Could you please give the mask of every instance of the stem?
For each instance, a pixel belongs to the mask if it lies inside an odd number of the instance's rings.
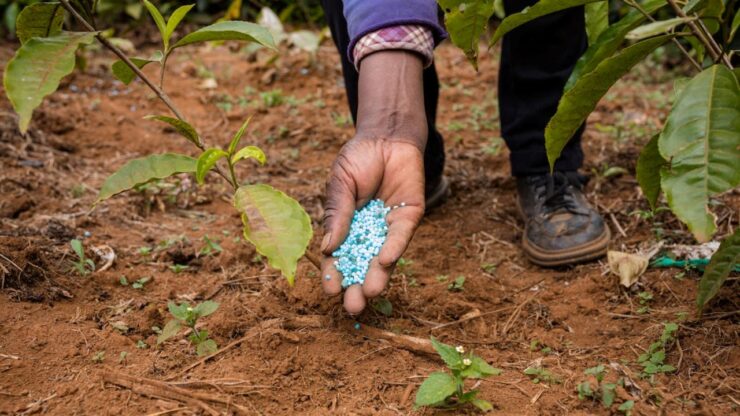
[[[698,40],[705,45],[715,63],[719,62],[720,60],[731,69],[734,69],[728,57],[724,54],[719,46],[701,21],[697,16],[692,16],[696,18],[699,23],[698,25],[695,21],[688,21],[687,24]],[[677,16],[685,18],[689,18],[680,7],[676,4],[675,0],[667,0],[673,9]]]
[[[169,55],[170,51],[166,51],[164,54],[161,64],[160,75],[160,86],[159,84],[160,89],[164,90],[164,85],[163,87],[164,82],[165,72],[167,60]]]
[[[240,186],[239,185],[238,180],[235,173],[234,165],[232,164],[230,159],[227,162],[231,179],[230,183],[231,183],[235,190],[236,189]],[[229,157],[230,158],[230,154]]]
[[[169,108],[175,115],[179,119],[184,121],[183,116],[174,105],[167,94],[159,88],[147,78],[139,68],[119,49],[98,33],[95,36],[100,43],[116,55],[158,96]],[[97,32],[69,3],[68,0],[60,0],[61,3],[68,12],[90,32]]]
[[[672,38],[673,43],[676,45],[683,54],[700,73],[702,71],[702,67],[690,54],[680,42],[677,38]],[[642,6],[635,2],[630,0],[627,0],[626,3],[640,12],[647,18],[652,22],[656,21],[653,17],[642,8]]]

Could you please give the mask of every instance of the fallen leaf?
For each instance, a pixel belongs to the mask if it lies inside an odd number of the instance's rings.
[[[615,251],[608,251],[608,261],[611,272],[620,277],[620,283],[625,287],[629,288],[634,284],[645,271],[648,265],[649,260],[646,256]]]
[[[109,246],[105,245],[98,246],[92,247],[93,252],[105,263],[99,268],[98,267],[97,273],[102,272],[110,268],[113,264],[116,259],[116,255],[114,250]]]

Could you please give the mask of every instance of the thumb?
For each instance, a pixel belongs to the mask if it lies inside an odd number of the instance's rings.
[[[337,171],[336,166],[327,184],[327,199],[324,217],[324,230],[325,234],[321,246],[321,250],[324,255],[329,256],[340,246],[348,234],[356,203],[355,187],[350,185],[351,180],[347,175]]]

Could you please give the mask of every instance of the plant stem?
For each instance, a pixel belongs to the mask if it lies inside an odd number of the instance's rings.
[[[734,69],[728,57],[723,52],[712,36],[700,20],[697,18],[699,25],[694,21],[687,21],[687,24],[699,41],[703,43],[710,54],[715,63],[721,61],[731,69]],[[677,16],[684,18],[688,18],[687,14],[676,4],[675,0],[667,0],[673,9]]]
[[[179,119],[184,121],[183,116],[174,105],[167,94],[159,88],[150,80],[142,72],[122,51],[98,33],[95,36],[100,43],[120,58],[138,77],[142,79],[147,85],[169,108],[175,115]],[[60,0],[61,3],[68,12],[90,32],[97,32],[69,3],[68,0]]]
[[[677,38],[672,38],[673,43],[676,45],[683,54],[700,73],[702,71],[702,67],[690,54],[680,42]],[[641,5],[631,0],[626,0],[625,2],[632,7],[636,9],[652,22],[656,21],[652,16],[643,9]]]

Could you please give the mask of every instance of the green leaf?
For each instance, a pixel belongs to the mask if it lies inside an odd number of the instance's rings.
[[[574,69],[564,89],[566,91],[570,89],[581,76],[591,72],[602,61],[613,54],[617,50],[624,40],[627,33],[642,23],[646,18],[639,10],[633,10],[623,18],[606,29],[599,37],[596,42],[590,45],[582,57],[578,60]],[[668,4],[663,0],[650,0],[642,6],[646,13],[651,14]]]
[[[719,248],[712,257],[699,283],[696,302],[698,311],[701,312],[706,305],[719,291],[730,273],[740,261],[740,227],[736,228],[734,233],[723,240]]]
[[[59,3],[44,2],[42,3],[36,3],[26,6],[20,13],[15,22],[16,30],[16,34],[23,45],[30,39],[34,37],[47,37],[61,35],[64,18],[64,10]]]
[[[573,87],[564,94],[559,102],[557,111],[548,124],[545,131],[546,148],[551,170],[552,169],[563,148],[594,109],[599,101],[616,81],[629,71],[634,65],[673,36],[665,35],[639,42],[604,60],[592,71],[578,79]]]
[[[196,179],[199,184],[203,184],[205,176],[216,164],[219,159],[228,157],[228,154],[224,151],[220,149],[216,148],[209,148],[203,152],[197,161],[196,174]]]
[[[585,5],[585,15],[586,29],[589,45],[590,45],[596,42],[601,34],[609,27],[609,3],[607,0],[597,1],[598,2],[590,3]]]
[[[19,128],[22,133],[26,132],[32,116],[33,110],[41,104],[44,97],[56,91],[62,78],[71,73],[75,65],[75,52],[80,44],[88,44],[92,42],[96,33],[92,32],[68,32],[53,37],[37,38],[31,38],[16,51],[15,55],[7,64],[4,74],[4,85],[7,95],[19,117]]]
[[[182,326],[181,322],[173,319],[168,322],[162,330],[162,332],[158,335],[157,340],[157,345],[160,345],[168,339],[176,335],[181,330]]]
[[[471,365],[460,372],[461,376],[468,378],[482,378],[487,377],[493,375],[500,375],[502,372],[502,370],[493,367],[480,357],[476,356],[471,356]]]
[[[492,410],[493,408],[492,404],[486,400],[475,398],[470,401],[473,405],[483,412],[487,412]]]
[[[695,19],[691,18],[678,17],[670,19],[652,22],[634,29],[627,33],[626,38],[632,40],[639,40],[665,33],[670,32],[677,26]]]
[[[85,257],[84,253],[84,249],[81,241],[77,239],[70,240],[70,244],[72,248],[75,253],[80,259],[84,259]]]
[[[669,205],[674,214],[689,227],[696,239],[701,242],[709,241],[716,230],[716,216],[707,209],[711,197],[740,185],[740,98],[740,85],[732,72],[723,65],[714,65],[697,75],[686,85],[673,106],[659,140],[659,149],[662,156],[670,162],[670,166],[661,168],[661,185]]]
[[[624,402],[618,407],[618,410],[623,412],[627,412],[633,408],[634,406],[634,402],[633,400],[629,400]]]
[[[166,26],[165,21],[163,17],[157,8],[157,7],[147,0],[142,0],[145,6],[149,12],[155,23],[161,35],[163,40],[164,50],[167,51],[169,50],[169,39],[165,36],[166,30]]]
[[[210,355],[218,351],[217,343],[213,340],[209,339],[199,343],[196,348],[196,352],[198,356],[205,356]]]
[[[153,179],[160,179],[165,178],[177,173],[186,173],[195,172],[196,168],[196,160],[188,156],[170,153],[164,153],[131,160],[110,176],[106,180],[102,186],[95,204],[121,192],[131,189],[138,185],[148,182]]]
[[[731,29],[729,38],[728,42],[733,40],[737,32],[740,27],[740,10],[739,8],[735,15],[731,24]]]
[[[214,41],[234,40],[254,42],[272,49],[277,50],[272,36],[268,30],[256,24],[242,21],[223,21],[200,29],[187,35],[178,41],[172,48],[176,48],[199,42]]]
[[[298,260],[303,256],[312,236],[311,220],[308,215],[298,202],[285,194],[265,184],[241,186],[236,192],[234,198],[236,208],[241,212],[244,225],[244,237],[253,244],[261,255],[267,257],[270,265],[275,268],[279,269],[288,280],[289,284],[293,284]]]
[[[112,72],[115,77],[126,85],[129,85],[137,76],[136,74],[127,64],[120,60],[117,60],[112,64],[111,69]],[[133,62],[140,70],[150,63],[159,61],[157,59],[135,58],[130,58],[131,62]]]
[[[495,45],[505,34],[518,27],[526,23],[542,16],[566,9],[604,0],[540,0],[534,5],[525,9],[518,13],[510,15],[503,20],[491,39],[489,47]]]
[[[197,305],[194,309],[194,311],[198,317],[205,317],[210,315],[214,313],[218,308],[220,303],[208,300],[210,301],[205,301]]]
[[[176,318],[184,321],[188,318],[189,314],[188,308],[190,307],[188,303],[184,302],[179,305],[173,302],[168,302],[168,309],[171,314]]]
[[[417,392],[415,402],[415,406],[433,406],[442,403],[456,391],[456,382],[454,378],[448,374],[441,372],[434,372],[424,381]]]
[[[655,364],[660,364],[664,362],[665,358],[665,354],[666,354],[664,350],[660,350],[652,354],[649,361]]]
[[[16,24],[20,9],[18,2],[14,1],[8,5],[5,9],[3,17],[5,25],[9,33],[16,33]]]
[[[170,17],[166,25],[165,30],[163,34],[163,38],[166,39],[166,42],[168,45],[172,35],[182,20],[195,5],[195,4],[188,5],[182,6],[175,10]]]
[[[445,25],[450,35],[451,41],[463,51],[467,58],[477,71],[478,67],[477,62],[480,37],[485,32],[488,22],[494,11],[494,0],[480,0],[472,2],[468,0],[439,0],[438,3],[445,13]]]
[[[655,135],[651,139],[643,148],[638,159],[636,169],[637,180],[642,191],[649,203],[652,210],[655,210],[658,198],[660,194],[660,170],[667,162],[660,154],[658,147],[658,139],[659,135]]]
[[[258,161],[263,166],[266,162],[266,157],[263,151],[259,147],[253,146],[246,146],[234,154],[231,159],[231,164],[236,164],[240,160],[248,158],[252,158]]]
[[[148,120],[157,120],[168,124],[175,129],[175,131],[192,143],[197,146],[201,146],[201,140],[195,128],[185,121],[175,118],[159,115],[150,115],[143,117]]]
[[[374,300],[372,304],[373,309],[384,315],[388,317],[392,315],[393,308],[391,303],[386,297],[381,297]]]
[[[603,404],[606,409],[610,408],[614,402],[615,397],[617,393],[615,393],[617,385],[613,383],[605,383],[601,385],[602,392],[601,399]]]
[[[458,369],[462,367],[462,355],[456,349],[456,347],[443,343],[437,340],[433,337],[430,338],[433,347],[439,355],[449,368],[454,369]]]
[[[576,385],[576,392],[577,390],[579,400],[583,400],[587,397],[591,397],[593,396],[593,392],[591,389],[589,381],[585,381],[580,383]]]
[[[239,144],[244,133],[250,122],[252,117],[250,116],[243,124],[237,132],[233,137],[230,143],[227,151],[230,156],[234,155],[235,150]],[[234,163],[233,158],[231,163]]]

